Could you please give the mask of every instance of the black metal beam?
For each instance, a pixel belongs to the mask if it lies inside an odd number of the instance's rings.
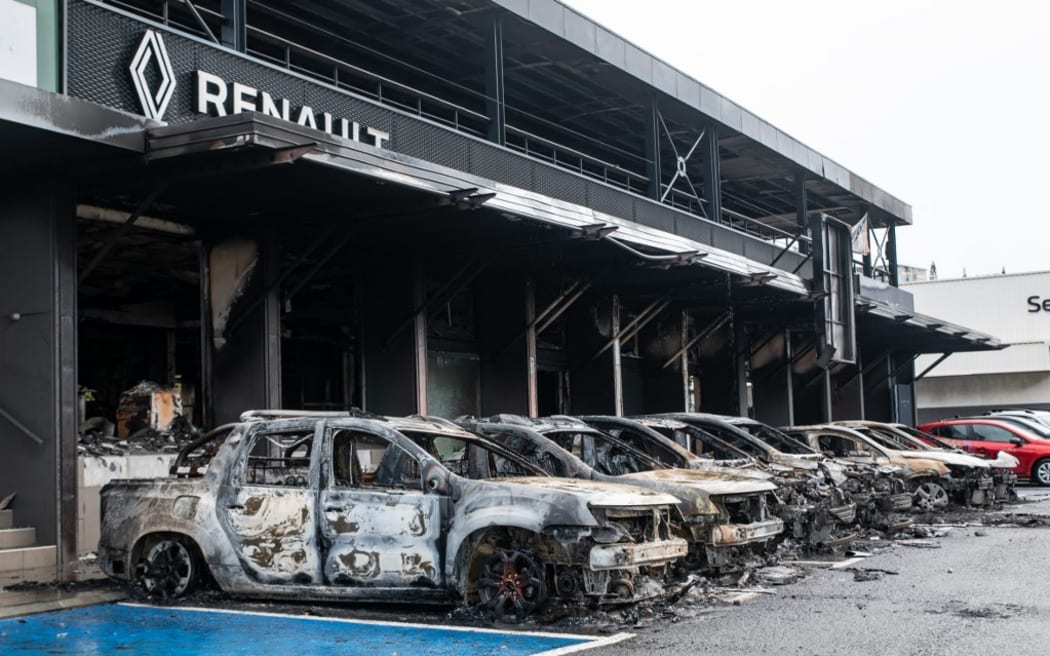
[[[486,113],[489,118],[488,131],[489,140],[500,145],[506,145],[506,125],[503,32],[501,15],[494,11],[486,28],[484,49]]]
[[[661,187],[662,181],[660,151],[660,118],[658,101],[655,95],[651,95],[649,99],[648,111],[646,116],[645,129],[645,139],[646,175],[648,179],[647,195],[654,200],[660,200],[662,191]]]
[[[897,251],[896,228],[895,223],[891,220],[887,228],[886,258],[889,269],[890,283],[893,287],[899,287],[899,279],[897,255]]]
[[[794,183],[794,195],[796,215],[796,222],[798,234],[802,235],[807,233],[809,229],[808,214],[808,199],[807,190],[805,184],[805,172],[800,168],[795,170]],[[810,244],[803,240],[799,244],[799,251],[803,254],[809,254],[810,250]]]
[[[156,199],[166,186],[162,181],[152,188],[133,210],[123,224],[121,224],[117,231],[110,236],[102,247],[80,273],[76,285],[82,285],[87,278],[106,257],[123,237],[131,230],[135,223]]]
[[[222,0],[221,9],[223,16],[221,35],[222,44],[239,52],[246,52],[247,44],[246,0]]]
[[[722,223],[722,198],[718,127],[712,122],[707,124],[705,128],[706,132],[703,147],[703,191],[707,206],[707,217],[711,220]]]

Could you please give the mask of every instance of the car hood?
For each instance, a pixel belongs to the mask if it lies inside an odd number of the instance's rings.
[[[906,457],[902,455],[892,455],[887,458],[891,464],[900,466],[907,477],[911,477],[924,475],[948,476],[950,471],[947,464],[939,460],[915,457]]]
[[[772,476],[758,468],[756,463],[748,460],[718,460],[696,459],[688,461],[689,469],[704,472],[722,472],[732,474],[741,477],[762,480],[770,480]]]
[[[696,487],[709,495],[718,496],[730,494],[742,494],[775,490],[777,486],[764,475],[765,480],[752,476],[742,475],[729,471],[708,471],[677,469],[667,469],[639,472],[619,477],[633,483],[643,484],[652,481],[664,483],[680,483]],[[674,490],[667,490],[673,494]]]
[[[949,465],[966,466],[986,469],[990,467],[990,461],[968,455],[949,452],[926,451],[916,452],[909,452],[903,451],[896,454],[909,459],[917,459],[936,460]]]
[[[499,485],[506,484],[534,490],[559,493],[573,496],[592,507],[610,507],[676,505],[680,502],[676,497],[662,492],[624,484],[578,479],[538,477],[519,477],[513,478],[490,479],[488,482]]]

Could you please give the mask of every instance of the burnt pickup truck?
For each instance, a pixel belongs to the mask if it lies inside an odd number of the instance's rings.
[[[207,572],[224,592],[249,596],[425,602],[464,601],[488,608],[496,617],[528,615],[553,598],[573,603],[627,602],[660,594],[673,563],[688,553],[688,543],[669,534],[676,497],[626,485],[554,478],[525,459],[448,422],[332,413],[255,411],[187,446],[175,461],[172,478],[114,481],[103,488],[99,565],[108,576],[140,582],[148,593],[165,597],[185,594]]]

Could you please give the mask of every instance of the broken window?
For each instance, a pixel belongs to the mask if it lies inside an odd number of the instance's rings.
[[[500,478],[543,475],[548,472],[544,469],[539,469],[528,461],[516,455],[483,443],[464,440],[453,436],[405,431],[406,435],[438,460],[453,473],[470,479]]]
[[[745,459],[749,457],[747,453],[698,428],[693,427],[673,428],[653,424],[652,428],[684,447],[697,457],[718,460],[734,460]]]
[[[421,489],[422,483],[419,465],[412,456],[399,447],[376,435],[350,430],[339,430],[333,438],[332,484],[337,487],[350,487],[394,489]]]
[[[267,485],[306,488],[310,481],[310,467],[313,443],[313,429],[275,433],[257,433],[252,436],[242,478],[243,483],[253,485]]]
[[[853,457],[869,457],[875,455],[869,446],[858,440],[836,435],[819,435],[818,442],[821,452],[827,455],[844,458]]]
[[[564,449],[572,453],[598,472],[609,475],[621,475],[663,467],[642,452],[611,436],[600,433],[569,431],[551,431],[544,434]]]
[[[744,430],[783,453],[795,455],[811,455],[815,453],[811,448],[789,436],[771,427],[762,424],[744,422],[735,425]]]

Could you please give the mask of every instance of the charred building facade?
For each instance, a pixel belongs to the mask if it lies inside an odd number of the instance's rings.
[[[83,417],[116,415],[122,391],[145,379],[181,388],[184,415],[198,426],[216,427],[249,408],[364,409],[391,415],[624,414],[692,410],[753,416],[777,426],[859,418],[912,422],[916,355],[996,348],[996,339],[913,311],[910,295],[897,287],[896,232],[911,222],[911,207],[686,75],[554,0],[305,0],[291,4],[269,0],[0,0],[0,11],[33,22],[37,38],[17,47],[21,73],[0,80],[0,244],[0,436],[9,453],[0,463],[0,480],[21,495],[20,510],[45,544],[55,544],[59,577],[76,561],[77,437]],[[851,247],[859,233],[871,247],[863,256]]]

